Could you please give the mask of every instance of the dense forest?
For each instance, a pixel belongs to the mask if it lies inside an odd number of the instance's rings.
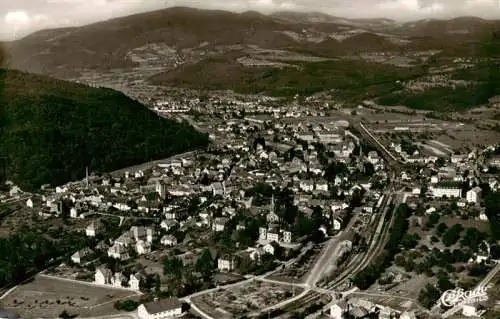
[[[188,124],[162,119],[139,103],[114,90],[91,88],[81,85],[57,80],[46,77],[9,70],[0,70],[0,158],[4,159],[6,164],[6,177],[28,190],[36,188],[46,183],[55,185],[83,177],[87,166],[92,171],[110,171],[148,161],[167,157],[174,154],[206,146],[208,142],[208,136],[197,132]]]

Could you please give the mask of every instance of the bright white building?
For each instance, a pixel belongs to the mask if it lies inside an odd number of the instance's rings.
[[[482,191],[480,187],[475,187],[467,192],[466,195],[466,199],[468,203],[471,203],[476,204],[480,202],[481,198],[481,193]]]
[[[458,198],[462,197],[462,190],[461,188],[457,186],[448,185],[438,185],[434,186],[431,186],[430,189],[433,197],[441,198],[441,197],[445,196],[449,198]]]
[[[182,315],[182,303],[176,298],[171,298],[162,300],[150,302],[145,304],[141,304],[138,308],[137,312],[139,319],[164,319],[178,317]]]

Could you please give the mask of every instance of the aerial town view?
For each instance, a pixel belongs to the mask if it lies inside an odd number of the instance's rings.
[[[0,288],[0,319],[26,318],[151,319],[223,319],[500,318],[500,5],[499,1],[407,1],[399,0],[307,1],[245,1],[215,3],[147,1],[16,0],[0,2]]]

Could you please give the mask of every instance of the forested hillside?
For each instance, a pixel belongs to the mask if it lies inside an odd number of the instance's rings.
[[[109,171],[205,146],[208,142],[208,136],[197,132],[188,124],[162,119],[139,103],[118,92],[108,89],[97,89],[40,76],[9,70],[0,70],[0,77],[0,121],[0,157],[5,158],[7,178],[27,189],[33,189],[47,183],[55,185],[83,177],[87,166],[93,171]]]

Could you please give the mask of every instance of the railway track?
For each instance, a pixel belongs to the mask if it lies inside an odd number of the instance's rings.
[[[388,196],[388,199],[382,206],[383,213],[380,218],[378,226],[372,237],[370,246],[367,250],[366,254],[357,256],[351,260],[343,273],[332,282],[326,285],[326,289],[334,289],[347,283],[353,276],[361,271],[369,265],[372,261],[380,252],[383,248],[387,239],[389,229],[392,223],[393,218],[393,214],[391,214],[390,221],[386,221],[388,213],[392,212],[393,208],[391,205],[392,198]]]
[[[315,302],[319,300],[325,296],[323,293],[315,291],[311,291],[306,294],[306,295],[292,303],[281,308],[284,312],[288,312],[289,313],[294,312],[303,308],[305,308],[309,306]]]

